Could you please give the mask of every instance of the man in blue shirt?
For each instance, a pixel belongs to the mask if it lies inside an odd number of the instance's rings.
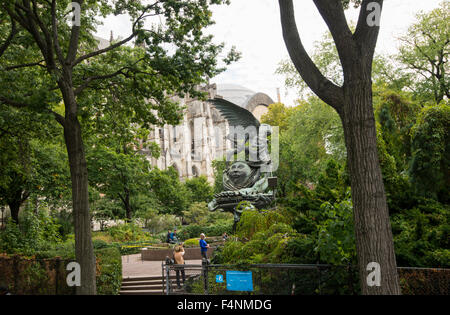
[[[205,234],[203,233],[201,233],[199,242],[201,250],[201,254],[202,258],[206,259],[207,261],[207,249],[210,247],[205,240]]]

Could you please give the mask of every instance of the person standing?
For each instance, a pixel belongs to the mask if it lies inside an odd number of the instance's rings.
[[[185,282],[185,271],[183,265],[185,264],[184,257],[185,252],[183,247],[183,243],[182,243],[174,247],[174,264],[178,266],[175,266],[176,276],[177,287],[181,289],[180,280],[180,271],[182,277],[183,285]]]
[[[172,240],[175,244],[176,243],[178,242],[177,233],[177,229],[174,229],[173,233],[172,234]]]
[[[203,233],[201,233],[199,242],[201,250],[201,255],[206,261],[207,259],[207,250],[210,246],[205,240],[205,234]]]
[[[172,234],[170,229],[169,228],[166,239],[166,243],[171,243],[171,236]]]

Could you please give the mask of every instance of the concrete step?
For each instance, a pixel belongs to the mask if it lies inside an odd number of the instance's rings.
[[[129,291],[128,290],[134,291],[132,290],[161,290],[162,292],[162,283],[158,283],[160,284],[146,285],[141,285],[127,286],[123,286],[122,285],[121,290],[125,291],[125,290]]]
[[[137,281],[148,281],[161,280],[163,279],[162,275],[155,275],[151,276],[134,276],[124,277],[122,278],[122,282]],[[175,279],[176,277],[176,275],[170,275],[170,279]]]
[[[118,293],[121,295],[163,295],[163,293],[161,289],[159,290],[126,290],[124,291],[122,290]]]
[[[145,285],[161,285],[163,282],[160,280],[148,280],[144,281],[122,281],[122,286],[128,286]]]

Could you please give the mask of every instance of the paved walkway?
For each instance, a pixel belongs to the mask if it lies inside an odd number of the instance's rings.
[[[141,261],[141,254],[134,254],[132,255],[122,256],[122,273],[123,277],[146,276],[155,275],[162,276],[162,269],[161,267],[162,261]],[[188,264],[201,264],[201,260],[186,260],[185,263]]]

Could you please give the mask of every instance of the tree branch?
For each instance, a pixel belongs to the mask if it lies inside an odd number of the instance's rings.
[[[305,82],[318,97],[331,106],[340,112],[343,103],[344,97],[342,88],[334,84],[323,75],[311,59],[305,49],[301,41],[296,24],[294,14],[293,0],[279,0],[282,27],[284,40],[290,56],[297,70]]]
[[[51,110],[49,111],[54,115],[55,119],[60,125],[64,127],[65,125],[65,118],[61,115]]]
[[[5,71],[8,71],[21,68],[28,67],[39,66],[45,68],[46,66],[42,64],[41,63],[46,60],[40,60],[40,61],[32,63],[21,64],[19,65],[9,66],[4,68]]]
[[[53,42],[58,59],[61,65],[64,65],[64,59],[62,51],[60,45],[58,35],[57,21],[56,12],[56,0],[52,0],[51,6],[51,10],[52,28]]]
[[[4,104],[12,106],[18,108],[30,107],[30,105],[25,103],[19,102],[14,101],[10,99],[0,95],[0,102],[4,103]]]
[[[18,31],[16,27],[15,21],[11,18],[11,31],[5,42],[1,45],[0,46],[0,57],[2,56],[11,43],[14,37],[18,32]]]
[[[98,50],[87,54],[78,58],[74,61],[71,63],[72,67],[76,66],[76,65],[85,60],[99,55],[105,53],[118,47],[123,45],[131,40],[137,35],[136,26],[141,19],[145,17],[145,14],[148,9],[148,8],[142,12],[142,13],[133,24],[132,29],[132,34],[128,37],[122,40],[103,49]]]
[[[128,69],[132,69],[133,65],[134,66],[145,59],[146,58],[140,58],[140,59],[133,63],[132,65],[123,67],[112,73],[103,75],[92,76],[85,79],[83,84],[76,88],[74,94],[77,95],[82,92],[85,88],[87,88],[90,83],[96,80],[99,80],[111,78],[121,74],[125,76],[129,76],[128,75],[124,70]],[[136,73],[143,73],[138,71],[137,71]]]
[[[353,43],[352,38],[352,33],[349,27],[346,19],[343,5],[341,0],[313,0],[322,17],[326,23],[331,33],[335,43],[342,63],[346,62],[343,57],[345,55],[351,55]]]

